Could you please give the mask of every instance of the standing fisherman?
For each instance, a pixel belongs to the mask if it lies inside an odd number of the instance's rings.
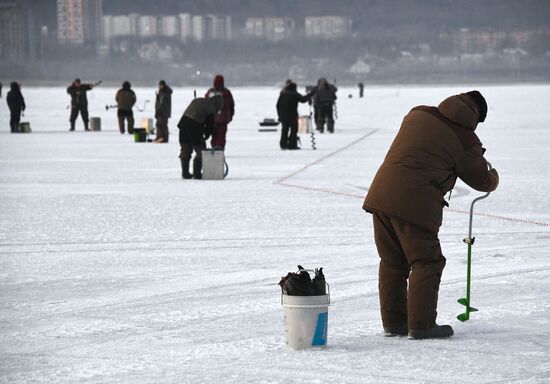
[[[171,96],[173,92],[171,88],[166,83],[164,80],[159,80],[158,91],[156,95],[155,108],[156,128],[157,134],[154,143],[168,143],[169,139],[168,119],[171,117]]]
[[[211,145],[212,149],[219,149],[223,150],[225,149],[228,124],[232,121],[235,110],[234,100],[231,91],[225,87],[223,75],[219,74],[214,77],[213,83],[213,87],[208,90],[205,97],[211,98],[217,95],[223,96],[224,106],[216,121],[216,126],[212,134]]]
[[[10,90],[7,94],[6,100],[10,111],[10,133],[19,133],[19,125],[22,111],[24,111],[26,107],[25,102],[20,89],[20,85],[16,82],[11,82],[10,86]]]
[[[315,95],[313,99],[314,111],[314,116],[317,129],[320,133],[324,133],[324,126],[326,121],[328,131],[333,134],[334,130],[334,114],[333,107],[337,98],[336,93],[338,89],[324,78],[320,78],[317,85],[313,91]]]
[[[298,103],[304,103],[310,101],[312,96],[312,92],[304,96],[297,92],[297,85],[293,82],[287,83],[280,93],[276,106],[278,118],[282,125],[280,141],[280,147],[283,151],[287,149],[294,150],[300,149],[297,144],[298,116]]]
[[[125,134],[125,120],[127,120],[128,127],[127,128],[128,133],[131,134],[134,132],[134,118],[132,109],[135,104],[137,99],[135,93],[131,88],[131,83],[128,81],[123,81],[122,88],[118,90],[116,94],[115,99],[117,103],[117,113],[119,130],[121,134]]]
[[[379,289],[380,307],[385,336],[407,335],[412,339],[440,338],[453,336],[453,328],[449,325],[436,324],[438,293],[441,277],[446,261],[441,250],[438,234],[442,221],[443,207],[449,205],[443,198],[454,187],[457,177],[476,190],[488,192],[497,189],[499,177],[495,168],[489,171],[481,143],[474,131],[479,123],[485,121],[487,106],[485,99],[477,90],[449,97],[437,106],[416,106],[405,116],[400,129],[374,179],[362,207],[373,215],[374,237],[380,258],[379,273]]]
[[[80,113],[84,123],[85,131],[90,131],[88,123],[89,123],[88,110],[88,105],[86,93],[100,83],[92,84],[82,84],[80,79],[78,78],[67,88],[67,92],[71,97],[71,104],[70,125],[71,123],[70,131],[75,131],[75,124],[78,114]]]

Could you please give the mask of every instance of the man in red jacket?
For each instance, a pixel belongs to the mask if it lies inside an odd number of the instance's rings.
[[[223,97],[223,108],[217,117],[216,122],[216,126],[212,135],[211,144],[212,148],[224,150],[226,143],[227,124],[231,122],[234,114],[234,102],[233,97],[229,89],[225,88],[223,75],[217,74],[214,78],[213,83],[213,87],[208,90],[204,97],[211,98],[218,95]]]

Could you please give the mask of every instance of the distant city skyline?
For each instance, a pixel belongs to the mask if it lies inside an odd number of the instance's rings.
[[[121,73],[133,73],[136,78],[153,78],[161,65],[164,72],[177,74],[197,68],[215,70],[221,66],[241,81],[264,81],[282,77],[306,78],[313,72],[337,72],[342,79],[372,81],[396,81],[400,79],[434,79],[479,77],[488,79],[504,77],[525,78],[550,78],[550,1],[525,0],[520,4],[513,0],[463,0],[459,2],[422,0],[414,1],[343,0],[338,2],[324,2],[309,0],[202,0],[158,0],[153,3],[143,0],[0,0],[0,71],[11,76],[56,78],[67,72],[99,73],[104,66],[114,79]],[[192,75],[181,81],[195,81]]]

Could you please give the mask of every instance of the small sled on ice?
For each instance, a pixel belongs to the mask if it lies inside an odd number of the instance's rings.
[[[280,123],[276,120],[271,118],[263,118],[265,119],[258,124],[261,126],[276,126]]]
[[[275,127],[279,125],[279,123],[277,120],[270,118],[263,118],[265,119],[258,124],[262,127]],[[278,128],[261,128],[257,131],[262,132],[276,132]]]

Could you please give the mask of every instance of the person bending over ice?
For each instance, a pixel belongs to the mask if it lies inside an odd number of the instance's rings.
[[[446,261],[441,250],[438,234],[442,221],[443,207],[449,205],[443,198],[454,187],[457,177],[478,191],[490,192],[497,188],[499,177],[495,169],[488,170],[488,165],[483,155],[485,150],[475,132],[478,123],[485,121],[487,106],[485,99],[477,90],[447,97],[437,106],[416,106],[405,116],[400,129],[373,180],[363,205],[364,210],[373,214],[374,239],[380,259],[379,270],[379,294],[381,315],[385,336],[408,335],[410,339],[442,338],[453,336],[453,328],[449,325],[436,324],[438,292],[441,277]]]
[[[193,178],[198,179],[202,179],[202,150],[206,149],[206,140],[211,136],[216,124],[216,119],[223,107],[224,100],[222,96],[218,95],[209,98],[194,98],[185,111],[178,124],[179,132],[179,140],[181,148],[180,153],[180,157],[182,169],[182,178],[187,179]],[[193,174],[189,174],[189,166],[193,151],[195,151],[195,157],[193,163]]]

